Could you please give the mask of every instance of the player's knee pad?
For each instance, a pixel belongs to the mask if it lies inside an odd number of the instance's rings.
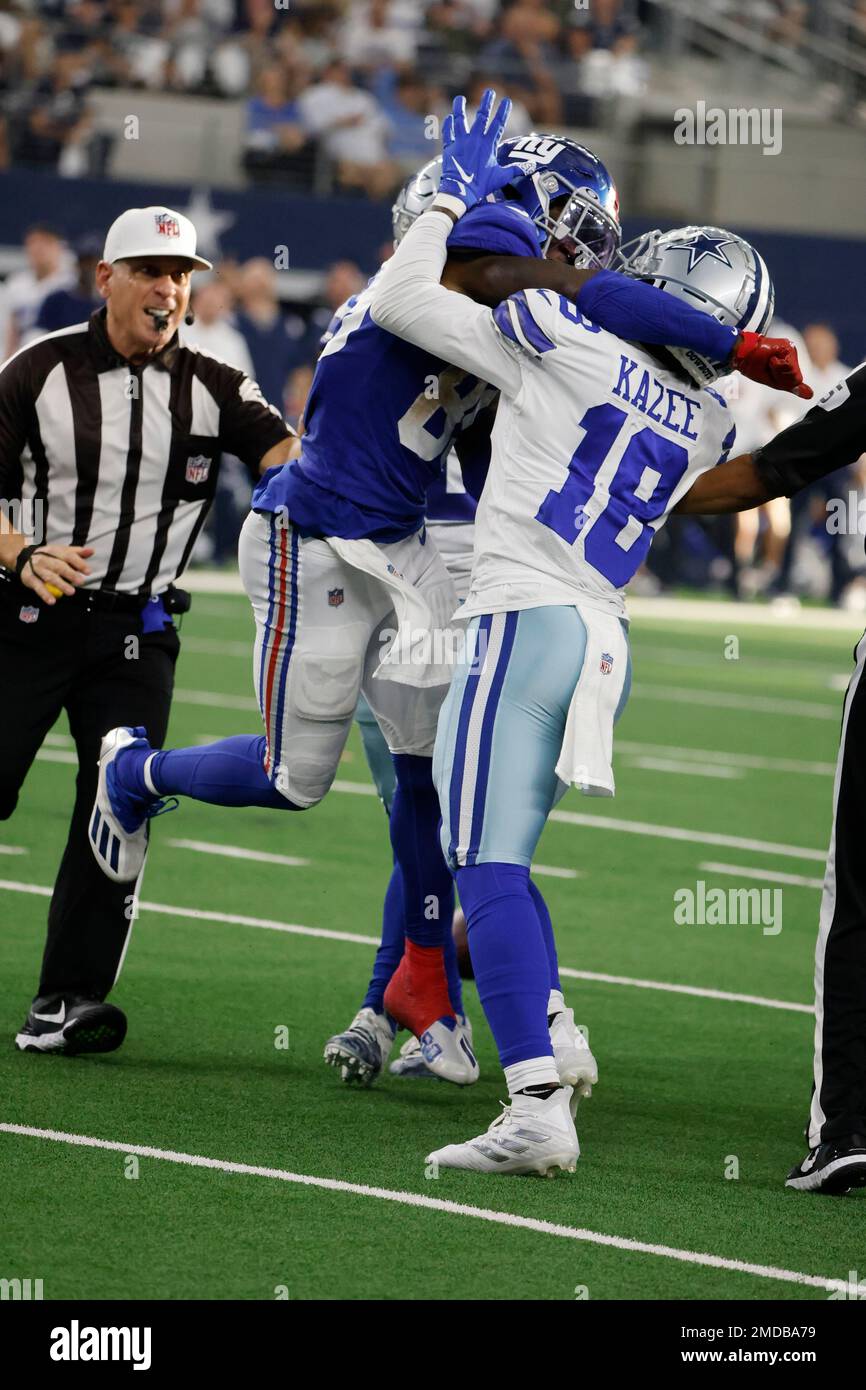
[[[352,717],[357,704],[361,675],[356,655],[328,655],[316,652],[298,653],[291,663],[288,696],[288,702],[293,712],[302,718],[323,722],[341,721]]]

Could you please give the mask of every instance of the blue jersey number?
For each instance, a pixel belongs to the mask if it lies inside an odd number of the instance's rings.
[[[688,450],[645,427],[630,439],[617,465],[605,468],[606,461],[628,417],[625,411],[608,403],[588,409],[579,423],[586,433],[568,463],[568,475],[560,491],[549,491],[535,517],[572,545],[587,527],[584,551],[586,560],[617,588],[627,584],[643,561],[655,533],[648,523],[660,517],[689,464]]]

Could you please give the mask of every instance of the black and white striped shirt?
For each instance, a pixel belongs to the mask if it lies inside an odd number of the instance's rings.
[[[43,337],[15,354],[0,370],[0,499],[22,501],[24,514],[40,516],[45,543],[87,545],[94,549],[87,586],[146,596],[161,593],[182,573],[214,496],[221,452],[235,453],[255,474],[262,456],[291,433],[277,410],[266,403],[255,381],[202,351],[179,344],[176,336],[159,355],[137,367],[117,355],[107,335],[105,309],[98,310],[87,322]]]

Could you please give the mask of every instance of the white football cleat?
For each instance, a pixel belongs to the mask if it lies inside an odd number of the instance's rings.
[[[462,1086],[473,1084],[479,1077],[479,1067],[465,1030],[455,1016],[440,1018],[417,1038],[422,1059],[428,1070],[440,1079]]]
[[[368,1006],[358,1012],[349,1027],[342,1033],[331,1037],[325,1045],[323,1057],[328,1065],[340,1068],[342,1081],[367,1087],[372,1084],[388,1060],[394,1041],[394,1033],[386,1015],[377,1013]]]
[[[389,1066],[390,1073],[404,1078],[426,1080],[441,1079],[426,1063],[419,1038],[412,1036],[402,1046],[398,1057]],[[470,1050],[474,1053],[471,1020],[464,1014],[457,1016],[459,1026]]]
[[[566,1008],[556,1014],[549,1029],[555,1060],[561,1083],[575,1088],[575,1100],[591,1096],[592,1086],[598,1082],[598,1066],[584,1034],[575,1023],[573,1009]]]
[[[572,1088],[564,1085],[545,1099],[522,1094],[513,1098],[485,1133],[462,1144],[449,1145],[428,1155],[426,1161],[443,1168],[512,1175],[552,1175],[557,1169],[574,1172],[580,1150],[570,1106]]]
[[[114,764],[119,752],[128,747],[150,748],[142,728],[117,727],[109,731],[101,741],[97,791],[89,824],[89,837],[93,853],[102,871],[112,880],[122,882],[137,880],[143,866],[148,844],[149,822],[154,816],[177,807],[177,799],[165,801],[156,796],[145,802],[129,793],[119,781]]]

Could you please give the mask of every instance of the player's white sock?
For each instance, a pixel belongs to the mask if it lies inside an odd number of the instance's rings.
[[[555,1059],[550,1055],[522,1061],[505,1067],[504,1072],[510,1097],[514,1098],[529,1087],[544,1086],[560,1086],[560,1080]]]

